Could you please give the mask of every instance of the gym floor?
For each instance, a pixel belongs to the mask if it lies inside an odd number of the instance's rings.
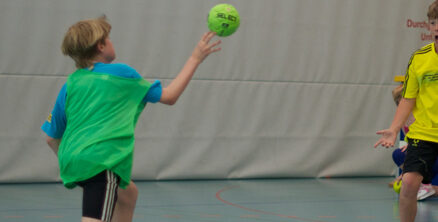
[[[398,195],[387,185],[394,177],[365,178],[301,179],[247,180],[163,181],[135,181],[139,191],[139,196],[133,221],[169,222],[195,222],[199,221],[214,222],[230,221],[234,222],[267,221],[272,222],[276,221],[335,222],[360,222],[375,221],[382,222],[399,221],[398,214]],[[52,221],[73,222],[80,221],[82,192],[80,188],[69,190],[65,188],[59,183],[44,183],[40,184],[0,184],[0,221],[9,222],[48,222]],[[417,222],[425,222],[438,221],[438,198],[430,198],[418,203]]]

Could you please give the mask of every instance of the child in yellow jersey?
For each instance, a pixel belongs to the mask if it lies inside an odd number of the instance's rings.
[[[407,145],[405,140],[405,136],[409,131],[409,127],[415,120],[411,114],[400,132],[400,139],[399,148],[395,149],[392,154],[393,161],[399,168],[399,170],[403,169],[403,164],[405,160]],[[433,177],[430,184],[421,184],[420,188],[417,194],[417,200],[424,200],[437,194],[438,194],[438,161],[435,161],[433,168]],[[403,83],[395,88],[392,92],[393,98],[397,106],[402,98]],[[402,176],[403,175],[399,175],[394,181],[390,183],[390,187],[393,187],[393,184],[401,180]],[[401,83],[405,82],[402,79]]]
[[[438,0],[430,4],[427,15],[429,20],[429,30],[435,40],[414,53],[409,62],[405,78],[401,100],[389,129],[381,130],[376,133],[382,136],[373,146],[393,147],[398,133],[405,123],[411,113],[411,111],[416,121],[410,125],[407,135],[408,141],[407,151],[403,169],[402,184],[399,200],[400,221],[405,222],[414,222],[417,211],[417,193],[422,182],[427,184],[431,182],[434,163],[438,155],[438,51]]]

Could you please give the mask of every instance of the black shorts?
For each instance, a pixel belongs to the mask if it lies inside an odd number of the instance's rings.
[[[410,172],[416,172],[420,173],[423,177],[422,183],[426,184],[430,183],[433,177],[433,168],[438,155],[438,143],[408,138],[408,148],[407,146],[406,156],[403,167],[403,173]]]
[[[76,183],[83,188],[82,217],[88,217],[104,221],[111,221],[112,216],[115,206],[117,199],[117,192],[120,181],[120,178],[115,174],[110,171],[104,171],[91,178],[80,182]]]

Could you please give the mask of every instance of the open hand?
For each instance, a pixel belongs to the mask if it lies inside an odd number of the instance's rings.
[[[374,148],[378,147],[380,145],[387,148],[392,147],[393,147],[396,139],[397,134],[393,130],[388,129],[382,130],[381,130],[376,133],[382,137],[378,140],[374,146]]]
[[[209,43],[212,38],[216,35],[216,33],[211,31],[203,34],[202,38],[200,40],[192,53],[192,58],[196,59],[200,63],[210,54],[221,50],[221,48],[214,48],[217,46],[222,42],[218,40],[213,43]]]

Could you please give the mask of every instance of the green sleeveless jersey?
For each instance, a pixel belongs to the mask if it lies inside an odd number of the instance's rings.
[[[133,160],[134,142],[134,132],[138,117],[145,105],[142,101],[151,86],[149,82],[141,78],[127,78],[101,73],[97,73],[83,69],[79,69],[67,78],[67,95],[65,109],[67,124],[58,152],[61,179],[67,188],[72,188],[76,186],[75,182],[86,180],[105,170],[112,171],[121,178],[120,187],[125,188],[130,181]]]

